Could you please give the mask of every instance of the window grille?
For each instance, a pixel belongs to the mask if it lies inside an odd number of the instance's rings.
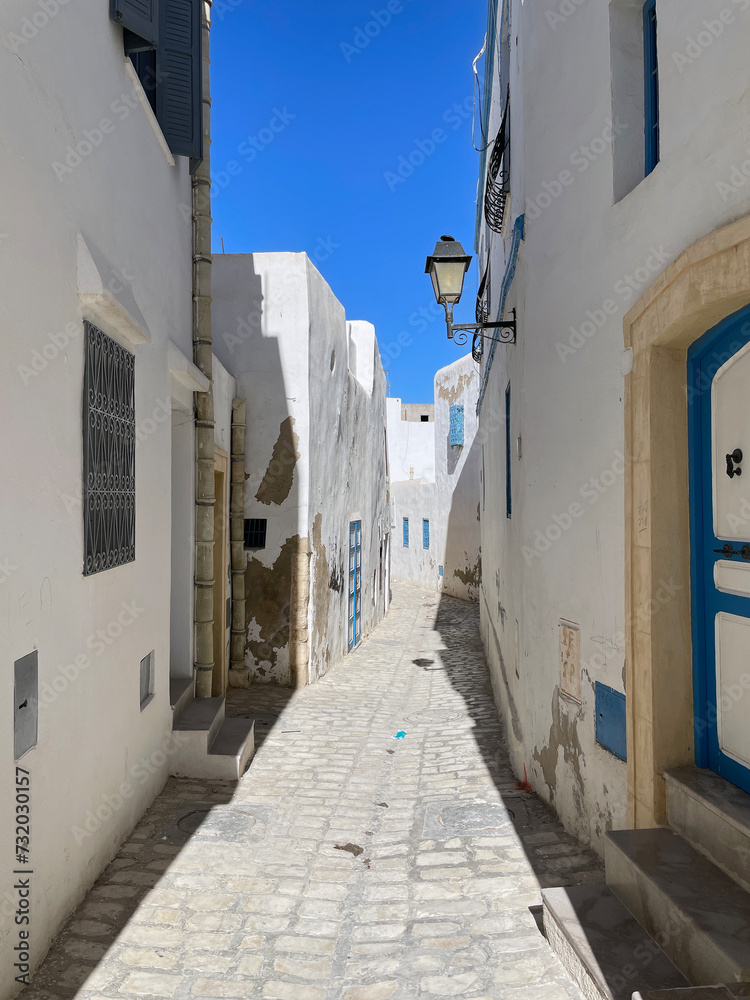
[[[422,523],[423,531],[423,549],[429,549],[430,545],[430,524],[428,519],[423,519]]]
[[[409,518],[403,518],[403,547],[409,547]]]
[[[510,189],[510,102],[508,94],[502,121],[493,145],[488,164],[484,204],[485,221],[492,231],[500,233],[502,227],[507,199]]]
[[[262,549],[266,547],[267,519],[245,519],[244,524],[244,547],[247,549]]]
[[[135,357],[90,323],[85,323],[86,354],[84,379],[83,474],[84,540],[84,575],[91,575],[135,560],[135,408],[134,377]]]
[[[449,417],[450,421],[449,430],[449,442],[451,446],[462,446],[464,443],[464,406],[461,404],[453,404],[450,406]]]

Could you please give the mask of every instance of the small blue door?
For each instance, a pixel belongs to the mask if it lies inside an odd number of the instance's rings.
[[[692,346],[688,356],[691,546],[694,708],[696,765],[709,768],[750,793],[750,592],[750,308],[745,308],[717,325]]]
[[[350,652],[358,643],[361,639],[361,521],[352,521],[350,525],[349,550],[348,630],[348,648]]]

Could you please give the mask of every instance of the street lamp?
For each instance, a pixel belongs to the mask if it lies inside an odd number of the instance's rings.
[[[476,331],[473,336],[504,343],[515,343],[516,335],[515,309],[513,312],[513,320],[497,322],[477,322],[470,324],[453,324],[453,306],[460,301],[465,274],[469,267],[472,257],[465,254],[462,245],[451,236],[444,235],[437,243],[433,255],[427,257],[425,271],[431,278],[437,303],[444,306],[446,316],[447,336],[458,344],[463,346],[467,341],[468,335],[465,331]],[[495,329],[499,331],[498,336],[488,336],[481,332],[486,329]],[[456,338],[454,331],[461,331]]]

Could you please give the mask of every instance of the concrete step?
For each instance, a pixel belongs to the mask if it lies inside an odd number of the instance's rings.
[[[648,933],[655,937],[666,954],[693,986],[750,980],[750,895],[680,836],[669,829],[613,831],[607,835],[605,860],[607,883]]]
[[[188,703],[194,698],[194,678],[170,677],[170,703],[173,713],[173,727],[180,717]]]
[[[542,890],[545,936],[567,970],[588,1000],[629,1000],[634,991],[671,990],[689,986],[687,981],[606,884],[547,889]]]
[[[750,893],[750,795],[730,783],[714,772],[693,767],[682,767],[665,772],[669,826]]]
[[[228,778],[239,780],[254,755],[255,749],[254,729],[255,725],[253,720],[238,718],[230,718],[224,720],[209,750],[210,764],[226,768]]]
[[[190,700],[173,726],[173,736],[176,746],[176,751],[171,757],[171,774],[181,777],[208,778],[216,777],[208,760],[209,750],[225,718],[225,698],[207,698]]]

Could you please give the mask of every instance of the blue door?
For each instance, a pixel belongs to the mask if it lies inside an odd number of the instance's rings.
[[[688,354],[688,392],[689,422],[694,706],[696,757],[697,766],[711,769],[750,793],[750,569],[750,307],[723,321],[695,343]]]
[[[349,548],[348,630],[348,646],[349,652],[358,644],[361,638],[361,521],[352,521],[350,525]]]

